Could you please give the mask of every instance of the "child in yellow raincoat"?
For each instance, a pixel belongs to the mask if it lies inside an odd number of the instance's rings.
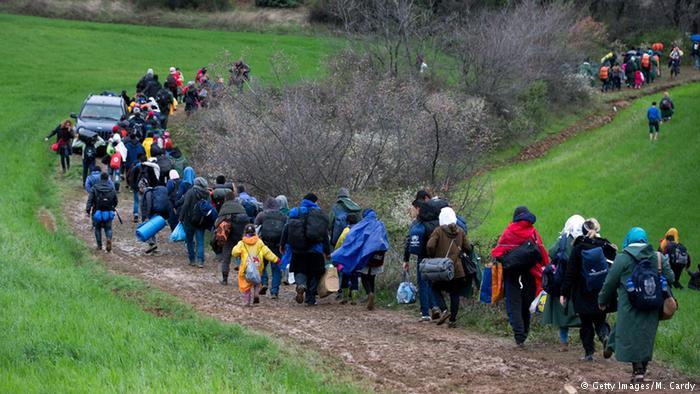
[[[241,264],[238,273],[238,281],[239,289],[243,296],[244,305],[251,306],[251,301],[256,304],[259,303],[259,292],[261,285],[260,283],[252,283],[246,277],[247,268],[249,264],[257,264],[258,275],[262,275],[263,267],[263,261],[266,260],[272,263],[279,264],[280,260],[264,243],[256,234],[255,228],[252,224],[248,224],[245,228],[243,237],[232,250],[232,258],[240,257]]]

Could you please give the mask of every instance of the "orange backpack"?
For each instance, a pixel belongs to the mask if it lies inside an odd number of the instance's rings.
[[[664,46],[662,43],[658,42],[653,44],[652,45],[652,50],[656,52],[660,52],[663,51],[664,47]]]
[[[650,64],[650,58],[649,54],[643,54],[641,61],[641,64],[642,68],[649,68]]]
[[[214,240],[216,244],[221,248],[227,241],[231,231],[231,223],[227,220],[223,220],[216,228],[214,236]]]
[[[599,73],[599,78],[602,80],[608,80],[609,68],[610,67],[604,66],[600,68]]]

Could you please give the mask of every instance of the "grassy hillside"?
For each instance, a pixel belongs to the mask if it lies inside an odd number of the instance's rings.
[[[277,37],[254,34],[215,33],[70,22],[0,15],[0,69],[5,86],[0,102],[3,113],[0,136],[0,277],[0,392],[237,392],[310,392],[353,392],[357,390],[341,380],[331,378],[316,355],[283,350],[277,343],[242,329],[198,316],[186,306],[131,279],[110,275],[86,253],[86,248],[59,225],[59,232],[51,233],[38,223],[35,211],[44,205],[60,216],[60,204],[55,175],[56,155],[50,152],[42,138],[71,110],[77,110],[87,92],[131,87],[148,66],[162,71],[172,64],[181,65],[188,76],[227,47],[234,53],[245,51],[256,75],[270,72],[263,59],[279,47],[302,61],[304,74],[314,74],[320,57],[328,48],[327,42],[309,38]],[[79,169],[78,159],[73,157],[73,176]]]
[[[700,256],[700,234],[697,230],[700,222],[700,211],[697,207],[697,196],[700,191],[700,136],[698,129],[700,114],[697,110],[700,84],[694,84],[670,90],[677,107],[673,122],[661,125],[660,141],[650,142],[647,133],[646,110],[652,100],[660,101],[661,94],[637,100],[620,114],[611,124],[597,130],[579,135],[554,149],[542,158],[529,162],[515,164],[489,173],[493,181],[493,208],[486,222],[475,231],[475,235],[483,239],[496,238],[511,219],[513,210],[518,205],[527,205],[538,217],[536,225],[547,243],[553,243],[567,218],[576,213],[600,219],[602,235],[621,246],[626,232],[633,226],[640,226],[647,230],[651,242],[655,245],[669,227],[678,227],[682,241],[692,254]],[[676,291],[681,307],[678,317],[669,322],[662,323],[657,341],[660,356],[686,372],[696,374],[700,365],[700,331],[696,328],[700,313],[700,292]],[[687,275],[683,273],[682,282],[687,283]]]

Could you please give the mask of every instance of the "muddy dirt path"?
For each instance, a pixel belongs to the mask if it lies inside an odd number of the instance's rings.
[[[363,306],[338,305],[331,297],[320,300],[319,306],[311,308],[294,303],[292,286],[283,286],[278,301],[263,295],[259,306],[244,308],[236,285],[222,286],[218,283],[219,267],[209,248],[204,269],[188,267],[184,245],[167,242],[170,231],[166,228],[159,234],[161,255],[150,257],[143,254],[144,245],[135,240],[134,224],[130,222],[131,193],[123,190],[119,195],[125,224],[114,223],[114,253],[94,252],[112,272],[136,277],[189,303],[197,310],[226,322],[238,323],[269,335],[298,343],[341,361],[333,364],[345,366],[355,375],[370,383],[376,391],[412,393],[424,392],[517,393],[546,393],[567,392],[565,387],[579,389],[582,381],[629,382],[630,366],[601,358],[590,364],[578,361],[580,351],[576,348],[567,353],[560,353],[555,349],[529,344],[527,350],[516,350],[512,340],[478,334],[462,329],[453,329],[428,323],[419,323],[417,317],[408,313],[386,310],[367,311]],[[63,206],[67,222],[78,237],[92,247],[95,240],[90,224],[84,213],[85,192],[78,190],[69,193]],[[678,374],[655,365],[650,368],[650,379],[668,382],[673,379],[687,381]]]

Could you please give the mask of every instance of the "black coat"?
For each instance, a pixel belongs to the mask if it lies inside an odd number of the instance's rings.
[[[192,228],[197,227],[192,222],[194,214],[194,210],[198,209],[197,204],[198,201],[209,198],[209,191],[198,186],[193,186],[183,197],[184,201],[181,208],[179,208],[179,220],[185,227]]]
[[[599,247],[603,248],[603,253],[608,260],[613,261],[616,255],[616,251],[608,240],[604,238],[597,238],[591,239],[580,235],[574,242],[573,249],[566,267],[566,271],[563,283],[561,289],[561,294],[568,298],[572,299],[575,311],[580,314],[596,314],[601,312],[598,307],[598,292],[589,292],[586,287],[585,280],[582,273],[582,251]]]
[[[113,185],[108,181],[101,180],[91,188],[88,198],[86,206],[86,212],[93,214],[97,211],[98,196],[104,195],[110,200],[109,205],[111,205],[112,210],[117,207],[118,203],[118,197]]]

